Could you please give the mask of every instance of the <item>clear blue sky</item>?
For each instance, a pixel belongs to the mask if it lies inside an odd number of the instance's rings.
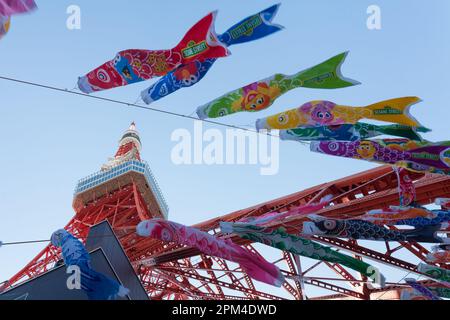
[[[170,153],[175,143],[170,140],[171,133],[178,128],[193,129],[193,121],[142,110],[137,110],[90,99],[24,86],[0,80],[0,133],[1,137],[0,178],[0,239],[5,242],[48,238],[53,231],[64,226],[73,215],[71,204],[74,187],[78,179],[95,172],[116,149],[117,141],[132,120],[136,120],[143,144],[142,157],[148,161],[158,180],[171,209],[170,219],[181,223],[192,224],[373,167],[370,163],[310,153],[307,147],[291,142],[281,143],[280,172],[273,176],[260,176],[258,166],[176,166],[171,162]],[[310,100],[325,99],[350,105],[364,105],[389,98],[411,95],[418,95],[425,101],[412,109],[412,113],[426,126],[434,130],[425,137],[431,140],[447,140],[450,93],[447,76],[450,71],[449,16],[450,2],[444,0],[427,2],[416,0],[347,0],[343,1],[323,0],[312,1],[284,0],[276,20],[287,29],[265,39],[231,48],[233,54],[217,63],[202,82],[192,88],[182,90],[152,106],[188,115],[198,106],[228,91],[278,72],[293,73],[316,64],[338,53],[349,50],[349,55],[343,69],[344,75],[363,82],[360,86],[334,91],[299,89],[282,96],[272,108],[258,114],[243,114],[226,118],[224,122],[237,125],[253,123],[256,118],[291,108]],[[117,51],[129,48],[165,49],[175,46],[189,26],[212,10],[219,9],[215,29],[220,33],[242,18],[274,4],[273,0],[222,1],[212,0],[133,1],[131,5],[120,1],[58,0],[36,0],[40,9],[33,14],[13,18],[10,33],[0,41],[0,75],[59,86],[70,89],[76,85],[77,77],[113,57]],[[0,248],[0,280],[6,280],[33,258],[44,245],[25,245]],[[101,93],[101,96],[133,102],[150,81]],[[66,27],[66,8],[72,4],[80,5],[82,12],[82,30],[69,31]],[[382,30],[371,31],[366,28],[366,8],[372,4],[380,5],[382,16]]]

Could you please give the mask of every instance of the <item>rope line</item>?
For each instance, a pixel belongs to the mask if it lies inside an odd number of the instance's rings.
[[[59,92],[69,94],[85,97],[93,99],[122,105],[146,110],[160,113],[177,117],[184,118],[201,121],[211,124],[218,125],[230,128],[259,134],[263,134],[274,137],[279,137],[278,135],[274,135],[269,132],[263,132],[220,122],[212,120],[204,119],[200,119],[191,115],[186,115],[173,112],[150,107],[137,104],[138,103],[131,103],[123,101],[110,98],[103,97],[91,95],[81,92],[73,91],[76,89],[69,90],[66,88],[62,88],[45,84],[12,78],[4,76],[0,76],[0,79],[3,80],[36,87],[40,88]]]
[[[27,244],[42,243],[49,242],[52,240],[48,239],[43,239],[39,240],[31,240],[27,241],[9,242],[1,242],[0,240],[0,247],[5,246],[20,245]],[[101,238],[116,237],[113,235],[103,235],[99,236],[91,236],[88,238]],[[80,239],[87,239],[87,237],[83,237],[82,238],[81,236],[76,238]]]

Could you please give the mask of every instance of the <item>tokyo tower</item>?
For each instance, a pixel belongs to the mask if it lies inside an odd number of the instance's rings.
[[[281,289],[264,286],[249,278],[239,266],[223,259],[205,255],[193,248],[163,242],[149,238],[140,238],[132,230],[140,221],[155,218],[167,219],[169,210],[161,191],[147,163],[140,158],[141,140],[133,122],[120,140],[117,153],[102,166],[100,171],[80,180],[76,186],[73,202],[74,216],[64,228],[82,240],[86,239],[91,227],[106,220],[110,223],[135,271],[151,299],[215,299],[219,300],[274,299],[363,299],[399,299],[401,287],[399,282],[387,280],[387,287],[379,289],[371,286],[365,277],[338,264],[313,260],[282,251],[276,251],[277,258],[269,257],[288,276]],[[357,215],[366,211],[399,204],[397,175],[391,167],[384,166],[320,185],[277,199],[260,204],[200,223],[194,227],[220,237],[226,237],[220,233],[219,221],[235,221],[245,217],[257,216],[270,212],[282,212],[298,206],[316,202],[326,195],[333,195],[332,205],[318,212],[321,216],[336,217]],[[375,261],[384,266],[406,273],[420,274],[415,266],[430,252],[418,242],[383,242],[375,248],[362,241],[320,237],[316,236],[314,240],[361,259]],[[0,286],[1,292],[52,269],[61,258],[57,248],[49,244],[36,257],[14,276]],[[412,174],[417,192],[417,203],[424,205],[432,203],[437,197],[450,197],[450,177],[430,174]],[[236,243],[267,259],[266,248],[233,236],[226,236]],[[282,224],[288,232],[296,233],[302,222],[302,218],[294,218]],[[313,296],[314,290],[319,290],[325,294]],[[448,269],[448,265],[437,265]],[[432,283],[430,279],[423,283]]]

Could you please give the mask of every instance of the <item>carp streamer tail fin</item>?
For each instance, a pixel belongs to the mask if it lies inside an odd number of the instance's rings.
[[[221,35],[219,35],[219,39],[228,46],[256,40],[268,36],[285,28],[278,24],[272,22],[276,15],[281,4],[280,4],[276,4],[256,14],[246,18],[234,25]]]
[[[279,268],[274,264],[267,261],[260,256],[251,252],[244,248],[240,248],[241,250],[238,255],[234,256],[234,261],[238,262],[243,270],[252,278],[261,282],[280,287],[284,281],[284,277]],[[233,233],[235,226],[233,223],[227,222],[220,222],[220,228],[223,233]]]
[[[280,288],[284,281],[284,277],[278,267],[259,256],[250,252],[243,248],[249,255],[244,259],[236,258],[236,262],[238,262],[242,268],[250,277],[254,279]]]
[[[199,21],[192,27],[188,31],[178,45],[176,46],[175,51],[180,52],[185,62],[197,59],[197,56],[201,55],[202,59],[211,58],[218,58],[230,55],[226,45],[221,42],[215,31],[214,25],[217,12],[216,11],[210,13]],[[208,53],[204,53],[208,50]]]
[[[334,89],[352,86],[360,84],[358,81],[344,77],[341,71],[341,67],[345,60],[349,52],[345,52],[331,58],[326,61],[308,69],[300,72],[293,77],[296,80],[300,80],[302,84],[301,87],[321,89]]]
[[[416,128],[408,126],[394,124],[394,125],[379,126],[377,127],[377,131],[383,134],[407,138],[411,140],[420,141],[424,140],[423,139],[418,132],[429,132],[423,130],[427,128]]]
[[[424,127],[410,114],[409,110],[411,106],[421,101],[419,97],[401,97],[403,98],[398,98],[387,100],[370,105],[364,108],[370,111],[370,115],[366,115],[367,118],[380,121],[387,122],[395,123],[407,126],[416,127]]]
[[[446,170],[450,169],[450,158],[449,156],[450,146],[442,145],[430,145],[432,146],[427,146],[415,149],[409,150],[411,154],[411,161],[428,166],[435,167],[441,169],[446,169]]]

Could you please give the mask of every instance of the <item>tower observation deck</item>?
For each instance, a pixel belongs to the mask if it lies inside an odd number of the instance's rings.
[[[87,204],[106,195],[111,192],[134,182],[137,186],[149,210],[153,216],[167,219],[169,209],[167,204],[155,178],[148,164],[140,158],[141,144],[140,138],[136,128],[135,123],[132,123],[119,142],[119,147],[116,155],[103,165],[100,171],[90,175],[78,181],[75,189],[74,196],[73,206],[76,211]]]

